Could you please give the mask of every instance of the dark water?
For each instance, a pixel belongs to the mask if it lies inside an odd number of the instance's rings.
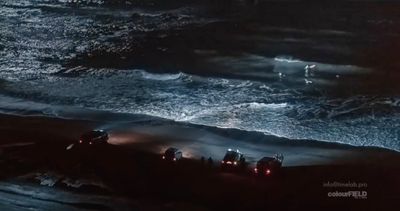
[[[75,3],[70,1],[20,0],[16,1],[4,0],[0,4],[0,107],[3,112],[19,112],[31,109],[38,110],[47,115],[59,115],[56,106],[68,106],[76,109],[85,108],[125,113],[142,114],[196,124],[261,132],[294,139],[310,139],[351,144],[359,146],[378,146],[399,150],[400,102],[397,50],[399,46],[400,24],[398,14],[399,4],[356,3],[326,4],[308,3],[261,3],[256,6],[239,2],[231,3],[198,3],[190,1],[176,1],[172,4],[143,3],[135,1],[128,5],[114,1],[98,1]]]

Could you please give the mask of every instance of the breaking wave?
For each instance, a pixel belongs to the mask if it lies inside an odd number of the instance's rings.
[[[141,114],[182,122],[225,128],[234,128],[249,131],[255,131],[293,139],[309,139],[344,143],[360,146],[376,146],[400,150],[398,128],[400,124],[400,109],[399,104],[400,98],[390,97],[356,96],[348,98],[307,97],[303,94],[290,89],[284,89],[262,82],[220,78],[208,78],[181,73],[171,74],[159,74],[151,73],[141,70],[97,71],[93,70],[77,77],[67,77],[55,75],[35,81],[29,81],[7,82],[1,92],[15,99],[25,99],[25,100],[11,100],[4,97],[0,106],[6,113],[18,108],[21,112],[35,107],[45,115],[56,116],[66,107],[75,107],[120,113]],[[32,101],[27,104],[26,100]],[[75,113],[72,111],[64,113]],[[25,115],[30,113],[21,113]]]
[[[358,62],[359,58],[353,53],[360,48],[349,43],[363,43],[369,46],[371,40],[358,40],[358,31],[348,28],[340,29],[321,27],[312,31],[303,26],[281,25],[274,23],[244,23],[233,20],[226,21],[219,16],[210,18],[211,14],[199,15],[194,8],[188,8],[149,10],[136,8],[131,10],[101,7],[75,7],[63,4],[69,1],[50,1],[7,0],[0,3],[0,56],[0,111],[8,113],[14,112],[24,115],[42,114],[52,116],[69,116],[79,118],[91,110],[114,113],[147,115],[186,123],[261,132],[294,139],[310,139],[351,144],[359,146],[377,146],[400,150],[400,108],[400,98],[391,80],[397,83],[395,72],[376,72],[373,65]],[[375,40],[385,41],[369,34]]]
[[[163,81],[170,80],[176,80],[180,78],[185,76],[185,74],[181,72],[176,74],[159,74],[151,73],[141,70],[136,70],[136,72],[140,74],[143,77],[141,78],[152,80],[159,80]]]

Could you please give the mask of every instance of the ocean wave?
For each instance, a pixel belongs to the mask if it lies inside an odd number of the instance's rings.
[[[255,102],[234,104],[230,105],[222,102],[218,104],[209,104],[198,105],[181,100],[182,96],[176,95],[165,98],[161,98],[159,104],[154,101],[137,103],[125,98],[133,93],[128,93],[124,96],[116,96],[112,98],[102,89],[97,89],[95,93],[102,93],[102,95],[89,97],[90,101],[86,102],[77,99],[72,102],[61,101],[57,103],[55,99],[50,98],[46,101],[52,105],[43,102],[28,101],[16,98],[1,98],[0,108],[1,112],[23,115],[41,115],[65,118],[83,119],[102,118],[107,117],[101,112],[106,112],[126,114],[143,115],[187,123],[214,127],[238,129],[248,131],[255,131],[280,137],[292,139],[308,139],[349,144],[357,146],[375,146],[388,148],[400,151],[398,127],[400,127],[399,114],[392,113],[390,117],[381,116],[377,115],[374,117],[363,114],[346,118],[325,118],[315,115],[322,108],[317,105],[308,104],[269,103]],[[118,117],[123,121],[135,120],[136,118]],[[289,115],[288,112],[294,109],[299,112],[295,115]],[[107,121],[119,121],[112,114]],[[314,113],[306,119],[300,118],[307,113]],[[85,91],[84,95],[92,94]],[[93,113],[93,109],[100,111]],[[191,97],[185,100],[192,101]]]
[[[347,78],[361,78],[370,75],[372,70],[371,68],[354,65],[339,64],[318,62],[305,60],[289,56],[282,56],[270,57],[259,54],[244,54],[232,56],[226,56],[218,54],[206,60],[207,62],[221,68],[216,70],[211,67],[206,67],[205,70],[201,71],[202,74],[206,73],[210,75],[218,76],[218,74],[226,76],[231,78],[256,80],[270,82],[279,81],[283,84],[287,85],[292,84],[306,84],[305,79],[322,88],[335,86]]]
[[[296,104],[291,110],[287,110],[285,115],[289,116],[289,117],[304,121],[309,120],[332,121],[340,121],[360,119],[364,118],[372,120],[376,118],[387,118],[396,116],[400,114],[400,97],[385,97],[363,96],[352,96],[354,97],[345,98],[327,99],[324,97],[319,98],[317,102],[305,102],[300,104]]]
[[[391,116],[400,113],[400,98],[392,97],[389,98],[385,97],[379,97],[367,98],[364,96],[357,96],[346,99],[342,102],[331,110],[328,115],[328,118],[351,118],[359,116],[369,116],[374,119],[377,116]]]
[[[297,36],[300,32],[278,25],[283,31],[278,33],[258,31],[257,27],[268,23],[250,23],[233,20],[227,21],[218,16],[211,18],[191,13],[190,9],[150,11],[146,10],[97,7],[70,7],[63,5],[53,7],[46,5],[23,6],[26,1],[15,1],[22,6],[0,7],[4,21],[0,21],[0,45],[4,46],[0,58],[0,78],[10,80],[0,84],[0,93],[19,100],[0,99],[3,111],[8,112],[15,110],[23,115],[35,113],[59,117],[63,106],[112,112],[149,115],[187,123],[263,132],[294,139],[312,139],[361,145],[385,146],[389,148],[400,149],[397,133],[399,126],[399,98],[373,97],[369,89],[357,88],[354,81],[368,82],[376,80],[371,68],[355,62],[361,58],[348,57],[341,52],[352,40],[348,37],[332,38],[332,34],[343,34],[334,27],[316,36]],[[378,88],[397,90],[385,83],[389,80],[382,80]],[[275,41],[275,37],[297,41],[289,44]],[[339,55],[334,54],[323,45],[319,45],[319,41],[333,47]],[[300,42],[297,38],[315,41],[316,45]],[[273,39],[260,42],[253,37],[270,37]],[[70,115],[79,118],[80,112],[71,109]],[[383,78],[393,73],[389,71],[381,74]],[[359,90],[365,97],[354,97]],[[9,0],[1,5],[13,5],[13,1]],[[308,31],[307,27],[291,27]],[[345,94],[335,92],[340,89],[344,89]],[[370,41],[357,43],[369,45]],[[317,51],[312,49],[322,47]]]
[[[166,73],[162,74],[152,73],[142,70],[135,70],[135,72],[139,74],[143,79],[156,80],[164,81],[171,80],[176,80],[185,77],[189,77],[189,76],[181,72],[174,74],[170,74]]]
[[[232,107],[241,108],[259,109],[278,109],[287,107],[289,105],[286,103],[264,103],[252,102],[250,103],[244,103],[235,105]]]
[[[85,77],[89,76],[102,77],[111,77],[115,76],[122,75],[127,78],[134,78],[139,79],[159,81],[182,80],[188,81],[192,80],[192,75],[181,72],[175,73],[155,73],[140,69],[126,70],[119,70],[104,68],[97,69],[93,68],[89,68],[81,66],[76,67],[67,69],[59,71],[54,75],[59,76],[70,76],[79,77],[77,76]]]
[[[348,75],[367,74],[371,72],[371,69],[353,65],[333,64],[316,62],[310,61],[306,61],[288,56],[278,56],[273,58],[274,64],[274,72],[278,72],[282,73],[286,75],[297,74],[301,74],[308,78],[305,71],[307,66],[314,66],[313,73],[314,77],[318,77],[318,75],[327,74],[331,74],[332,76],[341,75]]]

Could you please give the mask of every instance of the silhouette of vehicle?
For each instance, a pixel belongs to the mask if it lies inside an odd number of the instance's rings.
[[[93,145],[106,144],[108,140],[108,133],[103,130],[92,130],[81,135],[79,140],[78,143],[80,145]]]
[[[182,153],[179,149],[171,147],[167,149],[162,157],[163,160],[177,162],[175,161],[179,161],[183,157]]]
[[[230,149],[228,149],[222,161],[221,162],[221,166],[224,167],[237,167],[242,166],[242,168],[245,164],[245,159],[243,154],[238,150],[234,151]]]
[[[276,155],[273,157],[264,157],[258,161],[255,168],[254,169],[254,173],[260,176],[270,176],[278,174],[280,172],[283,160],[283,155],[279,154],[280,155]]]

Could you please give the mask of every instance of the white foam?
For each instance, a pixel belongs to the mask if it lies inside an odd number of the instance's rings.
[[[135,70],[136,72],[140,74],[142,78],[152,80],[158,80],[163,81],[172,80],[176,80],[180,78],[185,75],[185,74],[181,72],[174,74],[169,74],[165,73],[163,74],[159,74],[147,72],[143,70]]]

